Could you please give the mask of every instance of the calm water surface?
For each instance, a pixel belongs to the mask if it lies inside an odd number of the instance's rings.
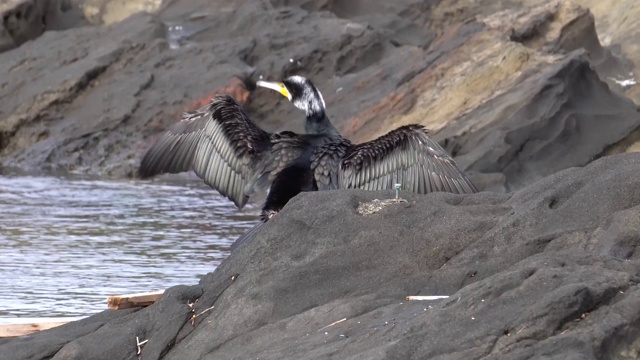
[[[213,270],[229,254],[229,247],[234,240],[257,222],[257,208],[238,211],[233,204],[199,181],[189,181],[178,184],[131,181],[102,181],[48,177],[0,177],[0,324],[44,319],[53,321],[89,315],[106,309],[106,296],[160,290],[179,284],[196,284],[201,276]]]

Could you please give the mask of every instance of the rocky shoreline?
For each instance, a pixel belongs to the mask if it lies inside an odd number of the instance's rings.
[[[170,287],[159,301],[145,309],[108,311],[52,329],[0,343],[3,359],[137,359],[135,339],[148,340],[141,349],[140,359],[287,359],[291,358],[390,359],[483,359],[578,358],[582,359],[635,358],[639,350],[636,340],[640,318],[639,259],[637,251],[639,232],[637,217],[640,206],[640,154],[624,154],[597,160],[585,167],[560,171],[512,194],[484,193],[461,195],[438,193],[421,196],[403,192],[406,203],[389,204],[373,213],[360,214],[358,205],[395,196],[393,192],[331,191],[301,194],[211,273],[205,276],[197,286]],[[433,301],[406,301],[407,295],[450,295],[448,299]]]
[[[635,153],[640,139],[640,88],[635,77],[640,71],[640,19],[640,5],[628,0],[617,2],[526,0],[341,1],[307,0],[257,2],[218,0],[139,1],[120,8],[115,0],[43,1],[11,0],[0,8],[0,74],[0,127],[0,174],[11,169],[33,172],[70,172],[105,177],[132,177],[144,151],[184,110],[204,105],[215,92],[232,93],[265,129],[302,131],[303,116],[285,100],[254,88],[255,81],[300,74],[313,79],[325,96],[329,114],[341,132],[354,141],[365,141],[406,123],[423,123],[483,192],[471,195],[401,193],[408,202],[369,206],[377,211],[359,213],[358,206],[393,196],[392,192],[334,191],[300,194],[198,285],[168,288],[161,300],[147,308],[105,312],[46,331],[14,339],[0,339],[2,359],[182,359],[247,358],[432,359],[578,359],[637,358],[640,311],[639,275],[640,154]],[[447,300],[406,301],[409,295],[448,295]],[[138,357],[136,339],[146,341]]]

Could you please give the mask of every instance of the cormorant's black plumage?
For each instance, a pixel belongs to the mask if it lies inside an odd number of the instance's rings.
[[[403,189],[422,194],[435,191],[458,193],[472,193],[478,191],[443,148],[429,137],[426,129],[420,125],[405,125],[371,141],[355,145],[343,138],[326,116],[324,101],[320,93],[309,80],[298,76],[293,76],[280,83],[257,82],[259,86],[275,89],[288,98],[297,107],[306,112],[305,134],[296,134],[292,132],[268,133],[254,124],[234,99],[227,95],[217,95],[209,105],[197,111],[186,112],[180,122],[171,127],[146,153],[139,168],[139,175],[144,178],[158,174],[183,172],[191,169],[210,186],[242,208],[255,192],[269,190],[262,214],[265,221],[280,210],[292,197],[303,191],[359,188],[369,190],[393,189],[395,183],[400,183]]]

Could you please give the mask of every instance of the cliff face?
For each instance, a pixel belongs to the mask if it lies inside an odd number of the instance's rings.
[[[436,193],[424,196],[402,193],[407,202],[368,206],[372,201],[393,197],[393,192],[339,191],[304,193],[293,199],[282,212],[259,229],[253,238],[236,249],[214,272],[205,276],[197,286],[180,286],[168,289],[160,300],[146,309],[110,311],[29,336],[0,342],[3,359],[136,359],[136,338],[144,342],[140,359],[479,359],[624,359],[637,357],[640,314],[640,293],[637,274],[640,270],[638,214],[640,210],[640,154],[622,154],[598,160],[585,167],[564,170],[509,195],[485,192],[471,195]],[[408,295],[450,295],[448,299],[433,301],[406,301]],[[378,212],[361,212],[363,206]]]
[[[421,1],[413,0],[391,1],[201,1],[195,0],[122,2],[114,0],[48,1],[49,27],[67,30],[49,31],[0,55],[0,91],[0,165],[34,171],[69,171],[119,177],[131,176],[141,156],[162,130],[177,120],[181,111],[206,103],[213,93],[226,90],[245,103],[254,120],[267,129],[302,131],[303,115],[286,101],[267,91],[252,89],[257,78],[278,79],[295,73],[311,77],[323,92],[331,117],[342,132],[354,141],[367,141],[405,123],[424,123],[484,190],[512,191],[562,169],[586,164],[603,155],[628,151],[639,137],[638,126],[636,70],[639,59],[636,40],[640,21],[630,16],[614,22],[623,5],[595,6],[596,19],[588,9],[570,1]],[[630,15],[640,7],[634,3],[627,6]],[[126,16],[143,9],[152,13]],[[5,13],[16,14],[17,6]]]

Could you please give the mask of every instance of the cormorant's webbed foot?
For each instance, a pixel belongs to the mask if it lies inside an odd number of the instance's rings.
[[[263,211],[262,209],[261,215],[260,217],[262,222],[266,222],[276,215],[277,213],[278,215],[278,211],[271,209],[264,209]]]

